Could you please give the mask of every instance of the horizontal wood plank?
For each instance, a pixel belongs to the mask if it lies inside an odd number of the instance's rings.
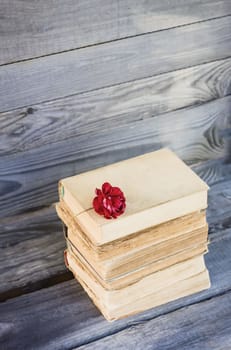
[[[0,247],[2,249],[6,249],[10,247],[13,247],[19,243],[24,243],[31,240],[38,238],[43,238],[56,233],[62,233],[62,227],[61,222],[58,218],[55,210],[55,206],[52,205],[46,208],[42,208],[35,211],[31,211],[24,215],[15,216],[10,218],[4,218],[0,220],[0,238],[1,236]]]
[[[71,278],[72,275],[67,273],[63,260],[63,253],[65,242],[62,231],[61,223],[56,214],[54,207],[51,207],[26,214],[14,217],[2,219],[0,222],[0,274],[1,278],[0,289],[0,300],[4,300],[13,296],[22,294],[42,287],[48,284],[53,284],[62,279]],[[212,163],[198,165],[194,170],[204,178],[211,186],[209,193],[209,206],[207,215],[209,223],[209,236],[212,243],[217,244],[216,241],[221,240],[225,237],[231,226],[230,214],[231,196],[230,190],[231,186],[231,168],[230,164],[224,164],[217,161]]]
[[[231,16],[221,18],[143,35],[67,52],[12,64],[0,67],[0,111],[10,110],[79,93],[148,77],[220,59],[231,57],[231,34],[230,30]]]
[[[223,231],[219,230],[215,233],[217,238],[210,243],[210,250],[206,257],[206,264],[210,272],[212,287],[206,291],[173,302],[147,311],[141,314],[113,323],[109,323],[103,318],[76,281],[65,282],[49,288],[6,301],[0,305],[1,318],[0,323],[0,346],[9,349],[21,348],[25,350],[30,349],[33,343],[33,349],[70,349],[99,339],[123,330],[127,328],[132,330],[135,324],[142,329],[152,319],[163,314],[163,324],[160,317],[155,319],[163,326],[167,312],[171,318],[175,316],[173,311],[186,306],[188,314],[180,317],[185,323],[186,329],[197,330],[196,325],[201,325],[199,317],[211,317],[211,322],[204,323],[210,333],[215,331],[214,324],[220,320],[223,331],[226,335],[226,325],[230,323],[230,309],[227,303],[218,298],[218,302],[204,311],[202,301],[224,294],[230,290],[231,284],[231,273],[230,269],[231,259],[230,251],[231,231],[230,227]],[[189,308],[196,308],[197,318],[194,323],[189,322],[191,313]],[[151,338],[155,334],[161,337],[161,333],[152,332],[148,334]],[[219,305],[225,308],[219,310]],[[186,338],[187,331],[182,338]],[[222,239],[218,238],[222,233]],[[196,303],[196,306],[188,306]]]
[[[13,218],[0,222],[0,246],[1,256],[0,273],[1,277],[0,290],[0,301],[18,295],[72,278],[72,276],[65,268],[63,262],[63,251],[65,247],[65,242],[62,231],[62,224],[57,218],[54,208],[42,209],[23,216]]]
[[[141,119],[131,123],[128,118],[128,124],[107,129],[103,126],[104,120],[96,125],[96,130],[59,142],[45,145],[37,148],[14,154],[2,156],[0,162],[0,217],[8,216],[22,213],[27,210],[50,204],[58,200],[57,184],[60,179],[69,176],[107,164],[167,146],[177,153],[186,162],[191,163],[224,157],[228,152],[228,143],[231,135],[224,133],[231,128],[231,117],[230,113],[231,103],[230,96],[192,108],[187,108],[146,119]]]
[[[27,150],[51,143],[86,134],[90,132],[96,133],[100,130],[106,133],[108,129],[125,125],[129,125],[143,119],[151,119],[163,113],[193,105],[198,105],[220,97],[224,97],[231,94],[231,58],[180,70],[120,85],[102,89],[57,100],[11,111],[0,114],[0,156]]]
[[[183,1],[175,0],[170,2],[166,0],[159,1],[133,0],[122,1],[104,0],[79,1],[69,0],[64,1],[59,0],[54,3],[52,0],[41,0],[28,3],[28,2],[15,0],[11,1],[3,0],[1,4],[0,15],[0,40],[1,44],[0,55],[0,64],[7,63],[60,52],[81,47],[145,33],[200,21],[231,14],[231,5],[229,0],[214,0],[197,2],[190,0]]]
[[[180,349],[184,350],[193,349],[214,350],[230,348],[231,338],[230,334],[231,330],[231,314],[230,310],[231,298],[231,291],[224,295],[193,305],[159,317],[144,323],[139,323],[120,332],[103,338],[78,348],[87,350],[94,349],[94,350],[111,349],[137,350],[148,349],[163,349],[167,350]]]

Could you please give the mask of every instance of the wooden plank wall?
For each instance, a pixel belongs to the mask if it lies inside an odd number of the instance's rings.
[[[61,230],[51,205],[57,200],[57,181],[62,178],[165,146],[172,148],[190,165],[202,164],[201,169],[208,169],[200,174],[208,180],[214,178],[210,165],[218,160],[226,162],[230,160],[231,130],[231,0],[208,0],[204,1],[184,0],[160,0],[154,1],[138,0],[69,0],[65,1],[41,0],[36,1],[2,0],[0,4],[0,222],[2,247],[18,246],[20,252],[20,240],[26,232],[31,238],[38,232],[47,236],[51,218],[53,227],[60,234]],[[44,271],[42,278],[50,278]]]

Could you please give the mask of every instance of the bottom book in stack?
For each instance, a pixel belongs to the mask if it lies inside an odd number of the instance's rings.
[[[68,249],[64,252],[66,265],[69,268],[98,308],[107,320],[111,321],[131,315],[171,301],[201,291],[210,287],[210,282],[209,275],[204,263],[204,256],[200,255],[182,262],[173,265],[167,268],[148,275],[120,289],[108,289],[103,286],[100,279],[93,274],[85,262],[78,260]]]

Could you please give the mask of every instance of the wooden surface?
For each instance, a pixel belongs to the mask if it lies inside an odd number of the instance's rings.
[[[29,150],[2,156],[0,160],[0,190],[2,197],[0,205],[0,217],[8,216],[21,213],[26,210],[50,204],[58,200],[58,180],[65,177],[107,164],[111,163],[112,159],[116,161],[140,154],[141,151],[146,152],[154,150],[166,145],[178,154],[181,158],[190,163],[220,158],[228,152],[227,147],[229,134],[223,132],[230,128],[231,118],[230,112],[231,104],[231,98],[229,96],[202,105],[194,108],[188,108],[151,118],[143,119],[105,130],[104,119],[95,127],[95,131],[55,143],[48,144]],[[174,120],[170,131],[168,125]]]
[[[104,42],[154,31],[201,21],[231,14],[231,5],[229,0],[219,0],[201,1],[194,6],[195,1],[191,0],[182,1],[176,0],[170,2],[166,0],[159,1],[131,0],[122,1],[104,0],[79,1],[69,0],[64,2],[59,0],[54,3],[52,0],[40,0],[35,2],[15,1],[2,0],[0,14],[1,18],[0,33],[1,48],[0,53],[0,64],[41,56]]]
[[[0,348],[7,349],[44,349],[70,349],[90,342],[94,348],[116,348],[121,337],[125,343],[119,347],[153,348],[175,349],[227,349],[229,338],[229,313],[227,292],[230,288],[230,209],[231,99],[231,30],[231,2],[227,0],[208,0],[204,1],[180,0],[135,1],[131,0],[44,1],[1,0],[0,9],[0,245],[0,300],[10,299],[1,305]],[[174,303],[113,325],[106,324],[75,281],[64,282],[72,277],[64,267],[62,253],[64,242],[61,226],[51,205],[57,200],[57,182],[61,178],[157,149],[166,146],[170,147],[211,184],[208,218],[210,225],[211,254],[206,257],[211,270],[213,287],[208,293]],[[132,329],[137,323],[138,329],[135,337]],[[180,316],[174,312],[181,308]],[[191,327],[190,316],[195,321]]]
[[[0,276],[1,281],[0,294],[0,301],[10,297],[48,285],[56,283],[60,280],[71,278],[71,274],[67,274],[63,264],[63,251],[65,246],[65,242],[63,238],[61,222],[58,220],[53,207],[40,210],[34,213],[25,215],[11,219],[2,220],[0,224],[0,249],[1,253],[0,262]]]
[[[123,83],[204,63],[229,57],[231,53],[230,27],[231,15],[227,17],[201,22],[183,27],[178,27],[171,29],[147,34],[94,46],[39,58],[23,62],[0,66],[0,94],[2,98],[0,111],[4,111],[63,97],[74,94]]]
[[[0,156],[24,151],[42,146],[51,143],[51,138],[54,143],[78,136],[101,131],[105,133],[119,126],[129,127],[132,123],[157,117],[162,114],[187,107],[201,104],[230,95],[231,91],[231,58],[222,60],[175,71],[136,81],[93,91],[49,102],[42,103],[0,114]]]
[[[231,315],[229,306],[231,302],[231,293],[229,292],[224,294],[188,307],[184,307],[174,312],[167,315],[162,315],[154,319],[147,322],[141,322],[135,325],[128,330],[127,329],[89,344],[78,347],[78,349],[92,349],[96,350],[109,349],[124,349],[128,350],[137,349],[181,349],[201,349],[205,350],[218,349],[222,349],[226,350],[230,349]],[[216,325],[216,333],[211,326],[211,322]]]

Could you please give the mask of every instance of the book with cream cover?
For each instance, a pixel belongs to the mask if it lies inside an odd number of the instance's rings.
[[[203,209],[207,208],[207,192],[208,188],[207,184],[203,181],[181,160],[171,151],[167,149],[161,149],[161,150],[149,153],[74,176],[60,180],[59,187],[60,201],[65,203],[71,210],[74,216],[78,221],[81,228],[97,246],[128,235],[134,232],[139,231],[188,214]],[[106,180],[114,186],[120,187],[126,195],[126,201],[127,205],[125,213],[115,220],[107,220],[96,213],[92,206],[92,201],[96,187],[100,187]]]

